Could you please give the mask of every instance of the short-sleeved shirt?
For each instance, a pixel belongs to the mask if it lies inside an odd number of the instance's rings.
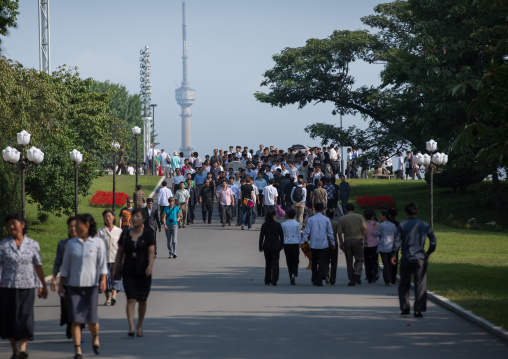
[[[325,189],[317,187],[319,188],[315,189],[313,193],[314,197],[314,204],[321,203],[326,203],[327,193],[327,192]]]
[[[366,223],[364,219],[361,215],[353,213],[348,213],[341,217],[339,221],[338,229],[338,233],[343,234],[345,239],[347,240],[351,239],[356,240],[363,240],[363,232],[367,230]]]
[[[181,190],[176,191],[176,192],[174,197],[176,202],[176,205],[185,204],[187,200],[190,196],[189,192],[186,190],[181,191]]]
[[[241,190],[242,198],[252,199],[253,186],[249,184],[245,184],[241,186]]]
[[[25,236],[19,248],[18,248],[14,239],[9,237],[0,242],[0,287],[5,288],[15,288],[22,289],[35,288],[40,286],[40,282],[36,275],[34,266],[38,265],[42,265],[42,261],[40,253],[39,243]]]
[[[278,195],[277,189],[271,185],[267,186],[266,186],[263,191],[264,199],[264,204],[267,205],[275,205],[275,199]]]
[[[172,208],[168,207],[165,207],[163,212],[166,216],[166,225],[177,225],[178,223],[177,221],[178,213],[180,213],[180,209],[176,206],[175,206]]]
[[[131,225],[130,221],[134,208],[130,208],[124,207],[120,212],[120,217],[122,220],[122,227],[130,227]]]

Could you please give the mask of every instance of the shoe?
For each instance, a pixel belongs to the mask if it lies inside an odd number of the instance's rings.
[[[111,306],[111,302],[110,301],[106,301],[104,304],[104,306]]]
[[[206,220],[203,220],[204,225],[206,222]]]
[[[326,284],[330,284],[329,276],[327,275],[326,274],[325,279]]]
[[[362,284],[361,279],[359,278],[357,278],[356,281],[357,284],[360,285]]]
[[[208,224],[211,224],[211,221],[208,221]]]
[[[241,229],[242,230],[244,230],[244,226],[242,224]]]
[[[409,315],[410,313],[410,311],[408,310],[403,310],[405,311],[401,311],[400,315]]]
[[[28,357],[28,353],[24,352],[26,351],[22,351],[18,354],[17,358],[20,359],[27,359]]]
[[[335,283],[335,281],[330,281],[330,285],[334,285]]]
[[[183,224],[182,228],[186,228],[185,224],[184,226]]]
[[[82,354],[75,354],[74,357],[74,359],[82,359]]]
[[[99,355],[101,351],[100,348],[100,343],[99,345],[93,344],[92,347],[95,354],[95,355]],[[97,337],[93,337],[93,339],[98,338],[98,335]],[[92,340],[92,344],[93,342],[95,340]]]
[[[194,224],[194,220],[191,220],[191,224]]]
[[[392,287],[392,283],[386,283],[386,286],[390,287],[391,285]]]
[[[356,281],[350,281],[348,284],[348,286],[356,286]]]
[[[134,332],[128,332],[128,337],[132,339],[134,339]]]
[[[144,336],[143,332],[139,332],[139,330],[136,335],[138,337],[143,337]]]
[[[368,280],[368,283],[371,284],[374,282],[372,280]]]
[[[247,229],[251,231],[255,229],[251,227],[252,228],[249,228]]]
[[[271,284],[269,283],[265,283],[266,286],[269,286]]]
[[[420,312],[415,312],[414,315],[415,318],[423,318],[423,314]]]
[[[179,224],[178,228],[182,228],[181,224],[180,226]]]
[[[18,355],[16,354],[11,354],[13,355],[9,358],[12,359],[18,359]]]
[[[174,256],[173,254],[173,258],[176,259],[177,257],[176,253]]]
[[[223,224],[222,223],[222,227],[225,227],[227,225]]]
[[[114,296],[111,300],[111,305],[114,306],[115,305],[117,300],[116,299]]]
[[[236,226],[240,226],[240,224],[238,223],[236,223]]]
[[[277,286],[277,283],[272,283],[272,286]]]
[[[255,221],[253,221],[252,224],[255,224]]]
[[[231,223],[228,223],[228,226],[231,226]]]
[[[315,285],[319,287],[322,287],[323,285],[323,283],[321,282],[316,282]]]
[[[295,275],[293,273],[290,278],[290,283],[291,285],[295,285],[296,283],[295,279]]]

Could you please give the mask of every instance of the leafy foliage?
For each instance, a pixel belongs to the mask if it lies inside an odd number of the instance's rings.
[[[0,0],[0,35],[4,36],[8,33],[8,28],[17,26],[16,19],[17,21],[17,15],[19,15],[18,9],[19,7],[19,0]],[[1,37],[0,42],[1,44]]]

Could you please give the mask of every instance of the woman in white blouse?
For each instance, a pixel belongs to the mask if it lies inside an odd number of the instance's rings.
[[[295,220],[296,212],[294,209],[291,209],[286,212],[286,214],[289,219],[282,224],[282,229],[284,233],[284,251],[288,268],[290,279],[291,286],[296,284],[295,279],[298,275],[299,256],[300,246],[302,242],[301,228],[300,223]]]
[[[81,335],[80,324],[87,324],[93,337],[92,346],[95,354],[100,354],[99,328],[97,311],[98,295],[107,289],[106,278],[108,273],[107,264],[106,246],[103,240],[97,236],[97,228],[96,223],[90,214],[77,215],[77,229],[78,237],[70,239],[67,244],[64,255],[60,276],[60,283],[58,293],[65,296],[69,304],[69,313],[72,324],[72,333],[75,349],[74,359],[82,359],[81,346]]]

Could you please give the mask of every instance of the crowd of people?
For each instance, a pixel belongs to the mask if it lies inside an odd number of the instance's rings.
[[[57,244],[50,289],[59,294],[61,310],[60,325],[66,327],[66,336],[73,339],[75,359],[81,359],[82,330],[87,324],[92,337],[92,348],[95,354],[101,353],[97,308],[100,294],[105,293],[105,306],[115,306],[118,292],[124,292],[127,298],[126,309],[129,338],[143,337],[143,325],[151,283],[153,265],[157,254],[156,233],[165,229],[169,258],[176,259],[178,230],[196,223],[196,207],[201,207],[203,224],[211,224],[214,207],[218,210],[222,227],[234,225],[251,230],[259,216],[263,218],[259,238],[259,250],[265,257],[265,284],[276,286],[278,281],[280,252],[284,250],[291,285],[295,285],[298,272],[300,250],[307,244],[313,285],[335,284],[337,275],[338,247],[345,253],[349,286],[360,285],[364,266],[368,283],[375,283],[380,277],[378,259],[380,255],[383,265],[382,277],[387,286],[395,283],[399,253],[401,248],[399,298],[402,315],[410,314],[409,293],[412,275],[414,279],[416,296],[414,306],[415,317],[421,317],[426,308],[426,262],[436,246],[436,239],[429,225],[419,220],[417,204],[409,203],[405,209],[408,220],[397,223],[395,209],[379,212],[379,224],[373,211],[367,210],[363,216],[356,214],[354,204],[348,203],[350,187],[337,164],[337,151],[333,146],[303,150],[291,149],[287,151],[261,145],[256,153],[241,145],[225,151],[216,149],[202,160],[195,151],[187,160],[178,151],[170,155],[161,150],[160,171],[172,182],[163,181],[158,193],[156,208],[152,198],[146,198],[140,185],[119,214],[119,227],[116,226],[116,213],[106,209],[102,214],[104,226],[99,229],[94,218],[86,213],[67,219],[68,237]],[[39,244],[27,236],[27,222],[21,214],[11,214],[6,218],[7,228],[11,236],[0,242],[0,338],[10,340],[14,359],[29,358],[26,350],[28,338],[33,337],[33,309],[36,290],[39,297],[46,298],[48,294],[43,272]],[[353,153],[348,168],[348,177],[357,177],[358,156]],[[430,240],[430,248],[425,252],[424,246],[427,236]],[[136,304],[138,320],[135,324]]]

